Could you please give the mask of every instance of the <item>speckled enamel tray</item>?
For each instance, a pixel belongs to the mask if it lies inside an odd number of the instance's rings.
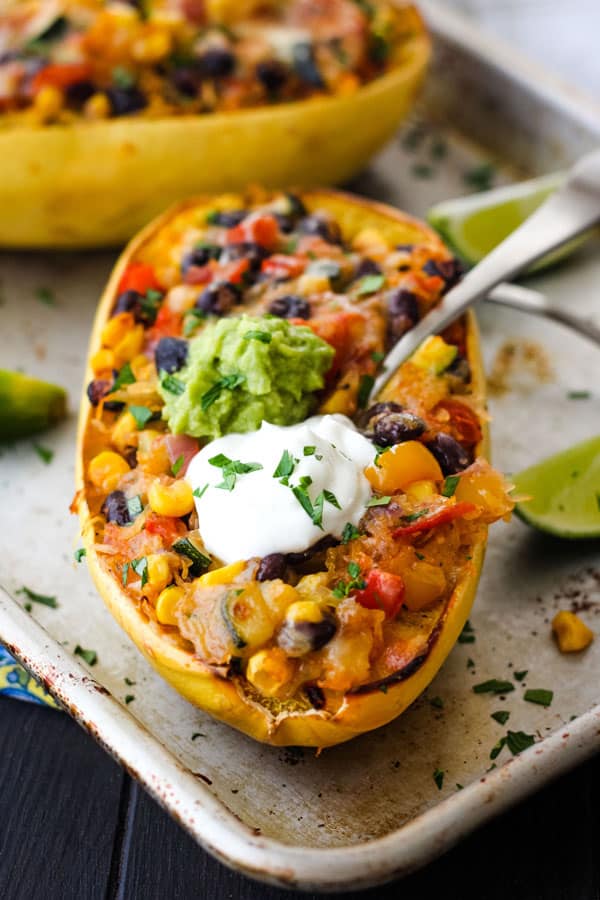
[[[600,639],[583,655],[562,657],[552,641],[549,622],[557,608],[575,608],[600,635],[600,555],[597,544],[566,544],[541,538],[516,521],[493,528],[468,643],[459,643],[428,691],[396,723],[322,754],[260,746],[190,707],[156,676],[108,614],[82,566],[73,563],[78,524],[67,512],[73,489],[75,413],[93,308],[113,262],[112,254],[1,254],[0,363],[59,381],[71,391],[72,418],[39,440],[55,454],[46,466],[29,441],[3,451],[0,460],[0,520],[3,550],[0,561],[0,638],[78,720],[129,770],[202,845],[224,862],[249,875],[287,886],[335,891],[372,885],[404,874],[437,855],[482,822],[600,748]],[[539,172],[561,167],[600,140],[600,116],[459,19],[425,4],[437,40],[437,60],[423,108],[421,128],[412,127],[386,150],[354,188],[420,215],[433,202],[465,191],[464,175],[483,160],[499,158],[515,168]],[[490,367],[499,348],[512,341],[523,361],[505,379],[504,392],[491,397],[494,461],[508,472],[600,431],[600,351],[557,325],[493,306],[479,311],[485,357]],[[535,287],[583,314],[599,318],[600,253],[594,241],[568,265],[535,280]],[[490,751],[509,728],[536,736],[536,744],[514,759],[505,746],[491,771]],[[516,688],[503,699],[473,692],[472,686],[488,678],[512,678]],[[35,603],[30,615],[18,590],[23,586],[58,598],[56,610]],[[552,688],[555,699],[548,709],[523,701],[525,688]],[[72,654],[77,644],[97,651],[98,663],[87,671]],[[41,305],[35,294],[41,286],[52,289],[55,306]],[[511,711],[506,726],[490,718],[499,709]],[[435,770],[445,773],[441,790],[432,777]],[[582,400],[569,399],[573,392],[592,391]],[[522,682],[514,679],[514,671],[528,670]]]

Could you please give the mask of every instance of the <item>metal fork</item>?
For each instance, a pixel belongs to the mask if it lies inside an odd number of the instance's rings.
[[[592,321],[552,305],[543,293],[515,284],[506,284],[502,283],[491,291],[485,298],[486,302],[507,306],[550,319],[568,327],[594,343],[600,345],[600,328]]]
[[[581,159],[569,172],[563,185],[540,206],[527,220],[466,275],[464,279],[445,296],[439,305],[426,315],[415,327],[402,337],[385,358],[382,371],[375,381],[372,392],[376,394],[382,389],[400,365],[415,351],[425,338],[442,330],[474,303],[488,295],[495,288],[529,267],[543,256],[561,246],[600,221],[600,151],[595,151]],[[556,310],[554,317],[559,318]]]

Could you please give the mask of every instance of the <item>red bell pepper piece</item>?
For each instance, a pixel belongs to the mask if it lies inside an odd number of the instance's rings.
[[[250,262],[246,257],[220,266],[217,271],[217,275],[219,279],[230,283],[237,284],[241,282],[244,274],[250,268]]]
[[[143,295],[149,290],[161,290],[161,286],[156,277],[153,267],[147,264],[141,263],[133,263],[128,266],[120,280],[118,288],[118,294],[128,290],[133,290]]]
[[[245,242],[255,243],[267,248],[272,248],[276,245],[279,235],[279,229],[277,221],[272,215],[266,214],[261,216],[251,217],[243,221],[238,225],[228,230],[227,235],[227,243],[230,244],[247,243]]]
[[[65,89],[71,85],[84,81],[90,80],[92,73],[92,66],[88,63],[54,63],[46,66],[35,74],[30,87],[35,95],[44,87],[51,86],[61,89]]]
[[[163,304],[160,308],[153,326],[148,331],[147,336],[149,342],[165,337],[176,337],[181,336],[183,319],[182,315],[171,310]]]
[[[274,278],[291,278],[299,276],[304,270],[308,260],[298,256],[279,254],[275,254],[264,260],[261,266],[261,271],[266,274]]]
[[[170,548],[174,542],[186,532],[186,526],[180,519],[160,515],[150,512],[146,520],[145,529],[149,534],[156,534],[160,536],[166,548]]]
[[[384,611],[387,618],[391,619],[395,617],[402,607],[405,590],[404,582],[401,576],[375,568],[367,574],[365,588],[354,594],[356,601],[362,606],[369,609],[378,609]]]
[[[393,538],[404,536],[430,529],[462,517],[476,510],[476,505],[466,501],[461,501],[451,504],[447,504],[430,515],[426,515],[416,520],[398,528],[393,533]]]

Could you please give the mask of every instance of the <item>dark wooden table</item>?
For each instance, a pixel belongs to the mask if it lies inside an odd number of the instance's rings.
[[[65,714],[0,697],[0,898],[7,900],[197,900],[284,900],[293,896],[315,899],[320,895],[300,895],[260,885],[234,874],[208,856]],[[561,779],[530,800],[484,828],[447,855],[412,877],[372,892],[345,894],[345,898],[423,900],[436,896],[454,900],[600,900],[600,761],[598,757]]]

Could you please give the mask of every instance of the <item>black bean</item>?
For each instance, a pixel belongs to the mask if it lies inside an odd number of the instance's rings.
[[[457,355],[446,371],[450,375],[457,379],[461,382],[466,384],[470,382],[471,378],[471,371],[469,361],[463,356]]]
[[[276,298],[270,304],[268,309],[271,314],[285,319],[296,318],[309,319],[311,315],[310,305],[306,299],[300,296],[291,294]]]
[[[277,637],[277,643],[290,657],[298,657],[310,652],[319,650],[332,639],[336,632],[337,628],[335,617],[330,611],[324,611],[322,620],[318,622],[302,621],[285,621]]]
[[[260,582],[277,579],[284,579],[286,571],[286,560],[284,555],[280,553],[274,553],[268,555],[261,560],[257,572],[257,580]]]
[[[241,296],[241,292],[238,286],[229,282],[212,283],[202,291],[195,304],[196,308],[200,309],[209,314],[220,316],[226,315],[236,303],[240,302]]]
[[[113,114],[115,117],[131,114],[144,109],[148,104],[147,98],[140,89],[134,86],[128,87],[112,87],[107,89],[106,93],[110,102]]]
[[[302,218],[298,224],[299,231],[304,234],[319,236],[330,243],[338,244],[341,243],[341,230],[337,222],[322,215],[314,214]]]
[[[240,259],[247,259],[250,264],[250,270],[254,272],[259,271],[263,260],[269,255],[269,251],[265,248],[258,244],[253,242],[240,242],[242,243],[232,244],[223,249],[220,261],[223,264]]]
[[[317,554],[322,553],[331,547],[339,545],[340,541],[331,535],[327,535],[318,541],[306,550],[301,552],[286,554],[286,560],[289,565],[293,566],[297,566],[309,560]]]
[[[234,70],[236,61],[234,55],[229,49],[215,47],[207,50],[203,53],[199,60],[202,72],[206,77],[213,78],[221,78],[229,76]]]
[[[228,228],[234,227],[241,223],[245,219],[248,214],[248,210],[240,209],[239,210],[217,211],[213,212],[210,217],[210,224]]]
[[[317,684],[307,684],[305,687],[305,692],[308,699],[314,709],[322,709],[325,705],[325,697],[322,689]]]
[[[404,408],[399,404],[392,401],[380,402],[374,404],[365,410],[361,411],[357,416],[356,421],[358,426],[365,431],[372,431],[376,417],[389,412],[400,412]]]
[[[414,244],[405,243],[403,244],[399,244],[395,246],[395,249],[402,252],[411,252],[414,248]]]
[[[268,93],[277,93],[284,85],[288,77],[288,71],[284,65],[277,60],[266,60],[256,64],[256,77]]]
[[[375,421],[373,434],[375,443],[382,446],[390,446],[420,437],[426,429],[426,423],[417,415],[407,410],[386,413],[380,416]]]
[[[143,295],[134,290],[127,290],[118,295],[113,311],[113,315],[125,312],[132,312],[134,316],[140,305]]]
[[[400,288],[391,292],[387,297],[387,301],[389,314],[388,325],[388,329],[390,336],[393,341],[397,340],[414,326],[419,319],[418,301],[416,295],[408,290]]]
[[[177,91],[185,97],[195,98],[198,94],[201,84],[202,78],[202,74],[198,67],[188,65],[176,68],[170,75],[171,81]]]
[[[441,277],[445,283],[445,290],[449,290],[452,287],[461,279],[463,272],[462,264],[455,258],[447,260],[429,260],[423,265],[422,269],[427,275]]]
[[[300,80],[311,87],[320,88],[324,87],[324,82],[315,60],[314,51],[312,44],[303,42],[295,44],[292,51],[293,61],[293,67]]]
[[[115,490],[106,497],[102,506],[101,511],[108,522],[113,522],[118,525],[123,526],[130,524],[131,520],[126,496],[123,491]]]
[[[287,192],[285,195],[288,205],[288,214],[292,216],[294,220],[307,215],[307,210],[301,198],[297,195],[291,192]]]
[[[205,246],[198,246],[185,253],[182,259],[181,266],[181,270],[184,275],[190,267],[195,266],[200,267],[206,265],[212,259],[219,259],[221,252],[221,248],[215,245],[209,245]]]
[[[95,93],[97,89],[93,82],[89,81],[80,81],[67,86],[66,91],[66,99],[69,104],[77,106],[81,106]]]
[[[364,258],[360,260],[355,269],[354,276],[356,280],[368,275],[376,275],[381,274],[381,268],[375,261],[368,258]]]
[[[112,382],[100,379],[95,379],[90,382],[87,387],[87,395],[90,403],[93,407],[97,407],[103,397],[110,392],[110,388],[112,387]]]
[[[471,461],[469,453],[449,434],[441,432],[431,441],[427,443],[427,447],[437,460],[445,476],[454,474],[461,471],[467,467]]]
[[[186,363],[188,352],[188,344],[186,340],[170,337],[165,337],[160,339],[155,350],[155,362],[157,371],[163,371],[171,374],[182,368]]]
[[[277,222],[279,229],[282,233],[287,234],[291,233],[294,229],[294,225],[295,225],[293,217],[287,214],[276,212],[273,214]]]

